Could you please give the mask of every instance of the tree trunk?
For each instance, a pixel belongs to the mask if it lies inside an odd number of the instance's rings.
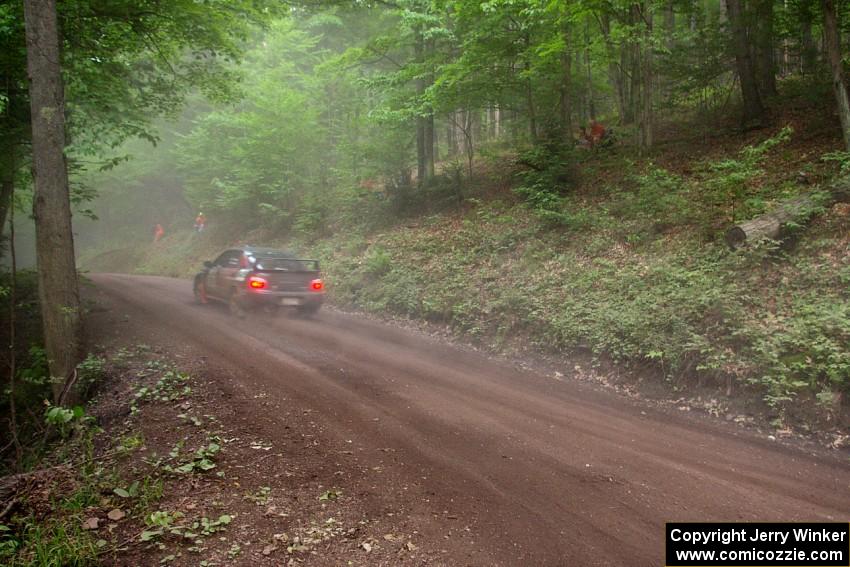
[[[668,0],[664,6],[664,29],[667,35],[667,48],[672,52],[675,46],[675,15],[674,4],[672,0]]]
[[[426,180],[430,180],[434,178],[435,174],[435,145],[436,141],[435,130],[435,122],[433,109],[429,104],[428,111],[425,117],[424,131],[425,157],[425,170]],[[434,39],[430,38],[425,42],[426,58],[430,61],[433,55],[434,47]],[[423,87],[422,93],[423,95],[426,88],[433,84],[435,78],[433,72],[427,76],[426,83]]]
[[[579,91],[577,103],[577,116],[580,124],[586,124],[589,120],[587,112],[588,106],[588,102],[587,89],[582,87]],[[581,73],[583,57],[581,50],[575,50],[575,59],[572,63],[579,73]]]
[[[433,136],[428,136],[428,120],[426,116],[419,113],[416,118],[417,173],[417,184],[422,186],[429,178],[429,157],[428,144],[429,138],[433,145]],[[417,63],[421,64],[424,60],[424,39],[420,29],[415,29],[414,49],[415,59]],[[425,80],[422,76],[415,79],[415,89],[417,97],[416,102],[420,104],[426,88]]]
[[[725,0],[733,35],[733,46],[735,54],[737,72],[741,88],[743,104],[743,123],[746,125],[760,122],[764,115],[765,111],[757,85],[754,67],[751,59],[749,43],[742,8],[741,0]]]
[[[777,95],[776,78],[776,66],[774,48],[774,0],[757,0],[755,8],[755,53],[757,61],[756,69],[757,69],[760,94],[765,97],[769,97]]]
[[[801,47],[800,69],[803,74],[811,74],[815,72],[817,57],[817,49],[814,42],[812,32],[812,26],[814,18],[812,12],[812,6],[810,2],[802,1],[800,7],[800,12],[799,16],[801,29]]]
[[[822,5],[824,17],[824,39],[828,58],[832,74],[833,89],[836,99],[841,128],[846,148],[850,152],[850,103],[845,81],[842,59],[841,44],[834,0],[822,0]]]
[[[622,66],[615,61],[616,50],[610,35],[610,18],[608,14],[603,12],[600,17],[600,26],[602,35],[605,42],[609,62],[608,67],[609,81],[615,94],[615,99],[618,112],[619,122],[622,126],[627,123],[626,116],[624,85],[622,75]]]
[[[534,100],[534,96],[530,72],[532,63],[528,60],[531,56],[530,49],[530,38],[527,33],[524,37],[525,54],[526,60],[524,65],[527,75],[525,83],[525,90],[526,102],[529,124],[529,130],[530,138],[532,143],[536,142],[538,135],[536,109]]]
[[[456,128],[454,121],[455,112],[448,115],[448,119],[446,125],[446,135],[447,151],[449,156],[453,156],[457,154],[458,149],[457,144],[457,139],[455,134]]]
[[[537,119],[532,86],[530,78],[526,80],[526,103],[528,116],[530,141],[536,142],[538,136],[537,127]]]
[[[8,97],[3,109],[3,121],[0,127],[5,134],[4,138],[0,141],[0,178],[0,236],[2,236],[8,214],[12,205],[13,192],[17,171],[17,159],[18,148],[21,143],[21,125],[15,121],[14,117],[20,109],[18,108],[20,99],[16,94],[16,90],[10,86],[12,79],[7,77],[7,85],[6,92]],[[2,250],[0,250],[0,257],[2,257]]]
[[[359,106],[355,106],[353,123],[351,125],[353,136],[354,148],[360,148],[360,107]],[[351,167],[358,184],[361,182],[360,160],[361,152],[355,151],[351,153]]]
[[[562,78],[560,88],[560,118],[562,134],[562,139],[567,143],[571,143],[573,136],[573,131],[571,118],[572,112],[571,98],[572,84],[572,65],[571,42],[571,36],[569,23],[564,23],[562,32],[565,48],[561,58],[562,68]]]
[[[54,403],[62,403],[68,399],[79,355],[79,342],[81,323],[80,306],[74,250],[68,180],[64,149],[65,142],[64,95],[61,72],[56,0],[24,0],[30,102],[31,106],[33,175],[35,188],[34,205],[39,293],[45,342],[53,384]]]
[[[623,57],[622,55],[624,82],[625,87],[624,96],[624,101],[626,120],[625,124],[633,124],[637,118],[635,99],[639,89],[639,80],[638,59],[636,52],[636,46],[631,41],[623,45]],[[628,68],[628,72],[624,71]]]
[[[434,112],[430,109],[427,113],[416,117],[416,165],[417,183],[421,185],[431,180],[434,176]],[[427,55],[426,50],[432,49],[431,42],[426,42],[421,31],[417,28],[414,47],[414,51],[417,63],[424,63]],[[418,77],[416,81],[416,88],[417,104],[421,102],[427,88],[429,80],[433,82],[433,78]]]
[[[417,183],[422,184],[426,178],[427,173],[426,166],[426,158],[425,149],[426,145],[425,126],[425,117],[421,116],[417,116],[416,121],[416,135],[417,157]]]
[[[497,113],[495,105],[489,105],[487,113],[488,117],[487,139],[488,141],[496,139],[496,119]]]
[[[676,23],[674,3],[673,0],[667,0],[664,5],[663,24],[665,33],[667,37],[666,43],[666,47],[670,53],[674,53],[676,46]],[[668,78],[663,80],[662,91],[662,98],[669,99],[672,93],[673,82]],[[657,82],[661,85],[662,81],[658,77]]]
[[[469,179],[471,179],[473,175],[473,165],[475,150],[475,115],[472,111],[468,111],[467,114],[466,130],[467,134],[466,138],[467,142],[467,155]]]
[[[628,114],[631,118],[630,122],[640,121],[641,110],[640,105],[641,81],[641,46],[639,41],[632,39],[626,44],[628,47],[628,58],[629,64],[627,68],[630,69],[630,84],[628,92]],[[634,27],[640,24],[640,6],[637,4],[631,4],[629,11],[630,22]]]
[[[425,116],[424,133],[425,165],[425,179],[430,181],[435,175],[435,128],[433,111]]]
[[[652,37],[653,27],[653,16],[650,0],[644,0],[642,13],[645,27],[643,44],[641,51],[642,55],[641,66],[642,91],[640,128],[641,136],[641,150],[645,151],[651,149],[653,145],[653,111],[652,107],[653,93],[653,80],[654,76],[653,63]]]
[[[14,171],[9,168],[4,168],[0,182],[0,235],[2,235],[5,226],[8,213],[12,205],[11,201],[14,185]]]
[[[593,86],[593,80],[591,63],[590,50],[589,21],[585,20],[585,43],[586,47],[585,52],[585,61],[588,86],[588,113],[591,120],[595,120],[596,116],[595,97]]]

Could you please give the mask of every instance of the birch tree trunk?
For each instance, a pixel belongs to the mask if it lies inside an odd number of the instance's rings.
[[[71,219],[70,197],[64,148],[65,143],[64,94],[61,72],[56,0],[24,0],[30,102],[31,106],[33,175],[35,184],[34,205],[39,292],[45,342],[53,384],[54,403],[68,401],[76,364],[79,359],[80,306]]]

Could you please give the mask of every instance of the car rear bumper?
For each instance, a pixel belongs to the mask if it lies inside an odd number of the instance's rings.
[[[240,299],[245,303],[249,305],[277,305],[290,307],[313,306],[321,305],[325,299],[325,292],[288,292],[272,291],[252,290],[240,295]]]

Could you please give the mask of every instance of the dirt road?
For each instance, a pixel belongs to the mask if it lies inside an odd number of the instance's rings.
[[[325,311],[310,321],[286,317],[237,320],[217,305],[193,305],[190,282],[166,278],[100,274],[92,276],[97,292],[115,304],[121,321],[112,332],[134,334],[166,344],[185,345],[196,356],[207,357],[219,380],[241,396],[237,410],[244,418],[260,423],[270,434],[293,425],[291,412],[268,412],[268,403],[302,410],[321,426],[331,461],[372,474],[361,481],[360,496],[377,510],[403,507],[424,539],[449,548],[446,565],[663,565],[664,521],[848,521],[850,517],[850,469],[846,456],[818,458],[756,438],[725,423],[711,424],[642,407],[575,382],[560,381],[510,367],[403,330]],[[262,396],[264,406],[251,404],[252,392]]]

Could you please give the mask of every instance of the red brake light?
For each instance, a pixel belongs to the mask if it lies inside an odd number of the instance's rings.
[[[264,289],[267,285],[267,281],[260,277],[255,276],[251,276],[248,280],[248,286],[253,289]]]
[[[314,291],[320,291],[323,289],[324,285],[322,280],[320,279],[315,279],[311,281],[311,289]]]

